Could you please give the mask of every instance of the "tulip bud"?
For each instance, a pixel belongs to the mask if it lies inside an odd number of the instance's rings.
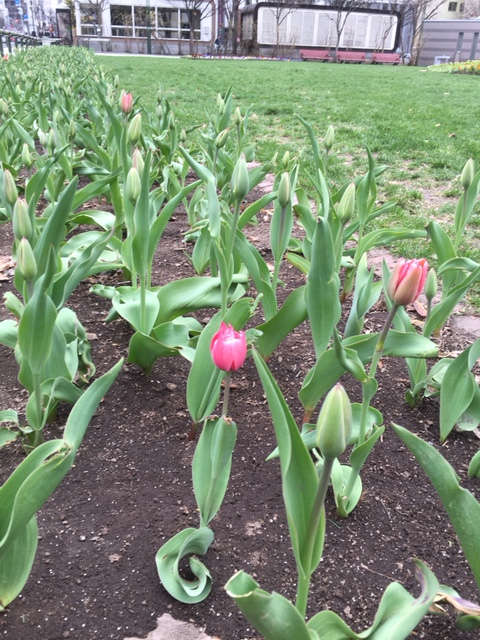
[[[137,171],[140,177],[141,177],[143,172],[144,166],[144,161],[140,151],[138,148],[135,148],[132,158],[132,164],[133,166]]]
[[[33,281],[37,272],[37,266],[34,254],[30,244],[26,238],[22,238],[19,244],[17,254],[17,268],[24,279],[28,282]]]
[[[57,144],[55,131],[52,129],[50,129],[49,134],[47,140],[47,147],[52,153],[56,148]]]
[[[163,90],[160,88],[157,93],[157,103],[160,104],[162,102],[163,98]]]
[[[344,193],[338,205],[336,213],[338,218],[342,225],[347,224],[351,218],[352,218],[355,206],[355,184],[351,183],[347,188]]]
[[[327,152],[333,147],[334,141],[334,129],[332,125],[330,125],[327,130],[324,141],[324,145]]]
[[[185,130],[186,129],[182,129],[180,133],[179,140],[181,144],[184,144],[186,142],[187,138],[187,134]]]
[[[399,306],[413,303],[418,297],[422,291],[427,276],[428,268],[428,264],[425,259],[415,260],[407,260],[400,258],[397,262],[391,274],[387,289],[387,292],[392,301]]]
[[[61,123],[63,119],[61,112],[57,109],[56,108],[53,114],[53,121],[56,123]]]
[[[283,209],[289,204],[290,200],[290,178],[288,172],[284,172],[281,177],[278,189],[277,196],[278,202]]]
[[[438,290],[438,284],[436,272],[434,268],[431,268],[428,273],[425,283],[424,292],[426,297],[428,301],[432,300],[436,294]]]
[[[249,192],[249,177],[245,157],[242,153],[236,164],[232,176],[232,191],[237,201],[242,201]]]
[[[233,115],[233,121],[234,123],[237,127],[241,125],[243,121],[243,116],[242,118],[241,112],[239,107],[236,107],[236,108]]]
[[[290,155],[289,151],[286,151],[282,159],[282,165],[284,169],[284,170],[288,170],[288,169],[290,162]]]
[[[137,113],[133,118],[128,128],[127,133],[127,138],[132,144],[136,144],[140,138],[141,134],[141,114]]]
[[[171,111],[168,118],[168,122],[167,124],[168,128],[172,130],[175,129],[175,120],[174,115]]]
[[[163,108],[161,104],[159,104],[156,109],[156,114],[159,119],[161,119],[163,114]]]
[[[465,165],[462,172],[461,177],[461,184],[466,191],[473,182],[474,174],[474,162],[472,158],[470,158]]]
[[[47,147],[48,142],[46,134],[41,130],[39,130],[38,135],[39,142],[42,147],[45,148]]]
[[[341,384],[336,384],[329,392],[322,406],[317,422],[317,431],[316,442],[325,460],[333,460],[341,455],[345,450],[349,443],[352,429],[352,413],[350,401],[346,392]]]
[[[122,90],[120,97],[120,102],[119,100],[121,110],[124,114],[128,114],[132,111],[133,107],[133,95]]]
[[[4,99],[0,99],[0,115],[8,116],[9,108],[8,104]]]
[[[246,358],[247,350],[246,336],[244,331],[236,332],[231,324],[227,326],[223,321],[219,330],[213,337],[210,346],[211,355],[215,365],[220,369],[224,371],[234,371],[240,368],[243,364]]]
[[[71,140],[74,140],[76,133],[76,124],[74,120],[72,120],[70,121],[69,130],[69,136]]]
[[[22,238],[31,239],[33,232],[32,222],[30,218],[25,200],[18,198],[14,206],[12,220],[13,231],[16,239],[20,241]]]
[[[116,89],[117,88],[118,88],[120,82],[118,74],[116,75],[115,75],[113,83]]]
[[[18,195],[16,186],[13,177],[11,173],[8,169],[5,169],[3,177],[3,186],[4,196],[6,201],[9,205],[14,206],[17,200]]]
[[[125,195],[131,202],[135,203],[140,195],[141,189],[141,183],[140,176],[136,168],[132,167],[129,171],[127,175],[125,186]]]
[[[22,149],[22,154],[21,156],[23,165],[28,169],[29,169],[33,166],[33,161],[31,156],[29,147],[27,143],[24,143]]]
[[[226,129],[219,133],[215,141],[215,146],[220,149],[224,146],[225,146],[229,133],[229,128],[226,128]]]

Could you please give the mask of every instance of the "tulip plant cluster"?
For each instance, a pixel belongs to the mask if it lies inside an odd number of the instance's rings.
[[[127,359],[148,373],[159,357],[184,357],[190,362],[186,402],[193,424],[189,438],[197,440],[192,470],[193,488],[199,512],[199,527],[180,531],[157,551],[156,563],[161,583],[174,598],[187,603],[202,602],[212,589],[212,574],[200,559],[213,542],[212,524],[227,491],[238,428],[229,413],[230,380],[251,354],[271,412],[277,443],[266,465],[280,463],[284,501],[297,575],[297,597],[294,604],[277,593],[267,593],[246,573],[238,572],[225,587],[247,618],[267,640],[301,640],[359,638],[386,640],[406,638],[434,603],[443,597],[459,609],[457,625],[466,630],[480,626],[480,608],[441,584],[424,562],[415,561],[422,592],[416,599],[395,582],[385,590],[373,626],[358,635],[332,611],[322,611],[305,622],[311,576],[321,561],[326,525],[324,504],[331,485],[338,514],[347,518],[362,497],[361,471],[385,430],[381,411],[374,405],[381,357],[405,358],[411,386],[405,398],[413,407],[428,395],[440,395],[440,436],[443,441],[454,427],[472,431],[480,422],[480,391],[471,370],[480,355],[480,339],[456,358],[441,359],[428,371],[427,360],[439,356],[434,340],[457,304],[480,275],[480,265],[457,254],[480,193],[480,174],[469,159],[461,175],[462,193],[455,214],[453,239],[433,220],[425,231],[382,227],[374,222],[395,203],[377,204],[377,178],[385,171],[367,149],[367,173],[336,189],[330,183],[326,166],[335,141],[331,126],[320,144],[312,126],[299,115],[311,145],[316,170],[310,177],[312,194],[300,185],[301,164],[287,153],[253,169],[254,148],[247,136],[249,109],[243,115],[229,92],[219,97],[208,123],[194,137],[178,126],[168,101],[159,89],[155,114],[142,109],[141,100],[104,75],[88,50],[46,48],[19,53],[0,67],[0,221],[13,224],[16,294],[7,293],[4,304],[12,317],[0,323],[0,342],[15,350],[20,382],[29,395],[23,416],[11,410],[0,411],[0,447],[19,437],[28,455],[0,490],[0,609],[19,595],[29,575],[37,544],[35,514],[69,470],[95,408],[116,377],[122,363],[89,385],[95,371],[86,332],[67,302],[79,283],[99,272],[122,271],[122,285],[94,284],[91,292],[112,301],[108,319],[128,322],[133,330]],[[396,424],[394,431],[416,456],[440,495],[480,589],[480,502],[458,484],[454,471],[434,448]],[[273,352],[296,327],[308,319],[316,360],[298,390],[305,414],[298,426],[266,362]],[[154,282],[153,258],[171,217],[181,204],[189,222],[185,240],[193,245],[191,277],[161,285]],[[370,250],[407,238],[429,242],[437,258],[435,271],[423,259],[399,259],[391,273],[385,263],[380,281],[366,262]],[[268,204],[273,206],[270,229],[271,267],[243,231]],[[62,440],[44,440],[45,427],[60,400],[73,405]],[[287,261],[306,276],[306,282],[280,303],[281,267]],[[364,333],[365,318],[382,294],[389,312],[381,333]],[[405,308],[425,293],[428,314],[419,333]],[[273,190],[256,200],[249,195],[269,171],[275,174]],[[351,403],[340,379],[360,382],[362,402]],[[194,312],[213,308],[213,318],[203,327]],[[470,475],[480,477],[479,454],[470,462]],[[180,566],[188,558],[193,580],[181,576]],[[300,239],[292,236],[295,219],[303,231]],[[352,301],[341,325],[344,300]]]

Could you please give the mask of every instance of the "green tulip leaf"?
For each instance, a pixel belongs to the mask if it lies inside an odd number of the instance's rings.
[[[480,590],[480,547],[478,535],[480,528],[480,503],[468,490],[460,486],[454,469],[433,446],[425,442],[417,436],[400,426],[392,424],[392,429],[414,456],[434,486],[452,524],[471,570]]]
[[[212,581],[209,571],[198,559],[194,554],[204,555],[213,541],[214,536],[212,530],[206,527],[200,529],[188,528],[178,533],[160,548],[156,555],[156,564],[159,577],[164,587],[174,598],[183,603],[192,604],[203,601],[211,591]],[[179,568],[180,561],[190,554],[189,563],[190,569],[195,577],[193,580],[188,580],[180,575]]]
[[[256,342],[256,347],[263,357],[268,358],[287,335],[307,318],[307,310],[305,298],[306,286],[301,286],[290,293],[282,306],[276,314],[266,322],[256,327],[262,334]]]
[[[278,593],[269,593],[259,588],[258,584],[246,572],[240,571],[230,578],[225,587],[227,593],[234,601],[240,610],[248,620],[266,640],[313,640],[319,638],[324,638],[323,633],[314,635],[310,633],[304,620],[299,612],[292,603]]]
[[[7,542],[0,546],[0,612],[21,593],[29,577],[36,553],[38,538],[38,531],[36,518],[32,517],[25,526],[18,530],[15,535],[8,538]]]
[[[127,293],[117,293],[112,301],[113,306],[119,315],[129,322],[135,330],[143,333],[149,335],[155,325],[160,308],[160,304],[156,294],[148,290],[144,291],[145,297],[144,303],[142,303],[142,293],[140,289],[133,289]]]
[[[197,504],[200,512],[201,526],[205,528],[215,516],[221,506],[227,489],[231,467],[233,450],[236,442],[237,428],[234,422],[222,417],[217,420],[207,420],[204,425],[195,452],[192,470],[194,491]]]
[[[359,474],[355,479],[353,486],[348,497],[346,494],[346,489],[349,485],[351,476],[354,472],[353,468],[346,465],[341,465],[338,460],[335,460],[332,471],[331,478],[338,514],[342,517],[346,517],[354,510],[361,498],[363,487]]]

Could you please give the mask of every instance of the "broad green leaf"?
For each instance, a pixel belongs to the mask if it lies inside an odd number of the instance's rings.
[[[142,291],[139,289],[133,289],[127,293],[117,293],[113,299],[112,304],[117,313],[129,322],[135,330],[149,336],[156,323],[160,308],[160,304],[157,295],[149,290],[144,290],[145,298],[142,304]]]
[[[253,354],[255,363],[266,395],[273,421],[279,451],[282,479],[282,488],[291,540],[299,573],[308,577],[317,567],[321,557],[323,546],[324,524],[324,512],[322,516],[323,524],[319,527],[314,545],[312,558],[304,558],[304,552],[308,548],[307,539],[307,532],[318,484],[318,477],[310,455],[302,441],[298,428],[288,407],[270,371],[261,356],[254,349]]]
[[[50,297],[40,291],[36,290],[34,294],[27,304],[24,310],[18,326],[18,344],[22,355],[22,359],[26,360],[33,374],[40,374],[42,368],[45,364],[51,352],[53,337],[53,332],[57,315],[57,311],[55,306]]]
[[[383,595],[373,624],[369,629],[358,634],[354,632],[334,613],[330,611],[323,611],[313,617],[308,623],[308,628],[316,630],[320,636],[321,640],[405,640],[428,612],[438,589],[438,582],[434,575],[427,566],[418,560],[415,560],[417,575],[421,585],[421,594],[415,599],[398,583],[393,583],[388,586]]]
[[[151,334],[148,336],[138,331],[132,336],[129,346],[128,361],[138,365],[146,374],[150,373],[151,369],[158,358],[178,355],[182,346],[187,346],[189,341],[188,331],[186,326],[182,325],[176,325],[172,323],[166,323],[154,328]]]
[[[351,490],[349,491],[349,495],[346,495],[346,489],[351,481],[351,477],[354,472],[353,468],[346,465],[341,465],[338,460],[335,460],[331,476],[331,480],[335,498],[335,502],[337,507],[337,512],[340,516],[345,518],[354,510],[361,498],[363,489],[362,481],[359,475],[357,474]]]
[[[453,244],[449,236],[446,232],[435,220],[431,220],[426,228],[434,251],[437,256],[439,268],[444,264],[456,257],[456,252]],[[446,298],[452,288],[455,284],[458,276],[455,271],[442,274],[442,301]]]
[[[235,423],[223,417],[216,420],[207,420],[204,425],[195,452],[192,469],[194,492],[200,514],[201,526],[206,527],[215,516],[223,501],[228,485],[232,461],[232,455],[236,440],[237,430]]]
[[[256,327],[262,334],[256,342],[256,347],[263,357],[268,358],[274,351],[279,344],[288,336],[290,332],[304,321],[307,317],[307,311],[305,297],[305,285],[299,287],[289,294],[283,305],[279,310],[271,319]]]
[[[38,533],[36,518],[32,517],[25,526],[21,529],[13,536],[8,539],[7,543],[0,546],[0,612],[21,593],[29,577],[37,549]]]
[[[229,580],[225,586],[227,593],[234,601],[240,610],[248,620],[266,640],[312,640],[316,638],[325,636],[315,636],[310,633],[304,620],[299,612],[291,602],[276,592],[269,593],[259,588],[258,584],[245,572],[239,571]]]
[[[159,578],[167,592],[182,603],[193,604],[203,601],[211,591],[212,581],[210,573],[203,563],[199,561],[195,554],[202,555],[206,553],[214,538],[213,532],[207,526],[199,529],[188,528],[178,533],[159,549],[155,559]],[[191,572],[195,576],[193,580],[188,580],[182,577],[179,571],[179,564],[185,557],[190,555],[189,564]]]
[[[480,339],[478,339],[452,362],[448,368],[443,378],[440,390],[440,435],[441,441],[444,441],[462,415],[468,408],[471,403],[478,388],[475,378],[470,371],[474,364],[480,357]]]
[[[0,343],[1,343],[13,349],[14,349],[17,343],[18,331],[18,323],[11,319],[7,319],[0,322]]]
[[[319,216],[313,240],[311,265],[308,277],[305,295],[306,305],[317,359],[324,352],[332,336],[333,331],[341,316],[341,307],[339,298],[340,282],[336,267],[335,250],[329,223],[326,218]]]
[[[402,427],[392,424],[392,428],[396,434],[408,448],[429,478],[438,494],[452,524],[471,570],[480,590],[480,544],[478,534],[480,530],[480,502],[466,489],[461,487],[454,469],[434,447]]]

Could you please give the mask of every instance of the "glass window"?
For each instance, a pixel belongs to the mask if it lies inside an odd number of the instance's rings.
[[[111,5],[110,10],[111,14],[112,36],[132,37],[132,7],[128,6]]]
[[[449,2],[448,7],[448,11],[452,12],[456,12],[457,11],[457,7],[458,3],[456,2]]]

